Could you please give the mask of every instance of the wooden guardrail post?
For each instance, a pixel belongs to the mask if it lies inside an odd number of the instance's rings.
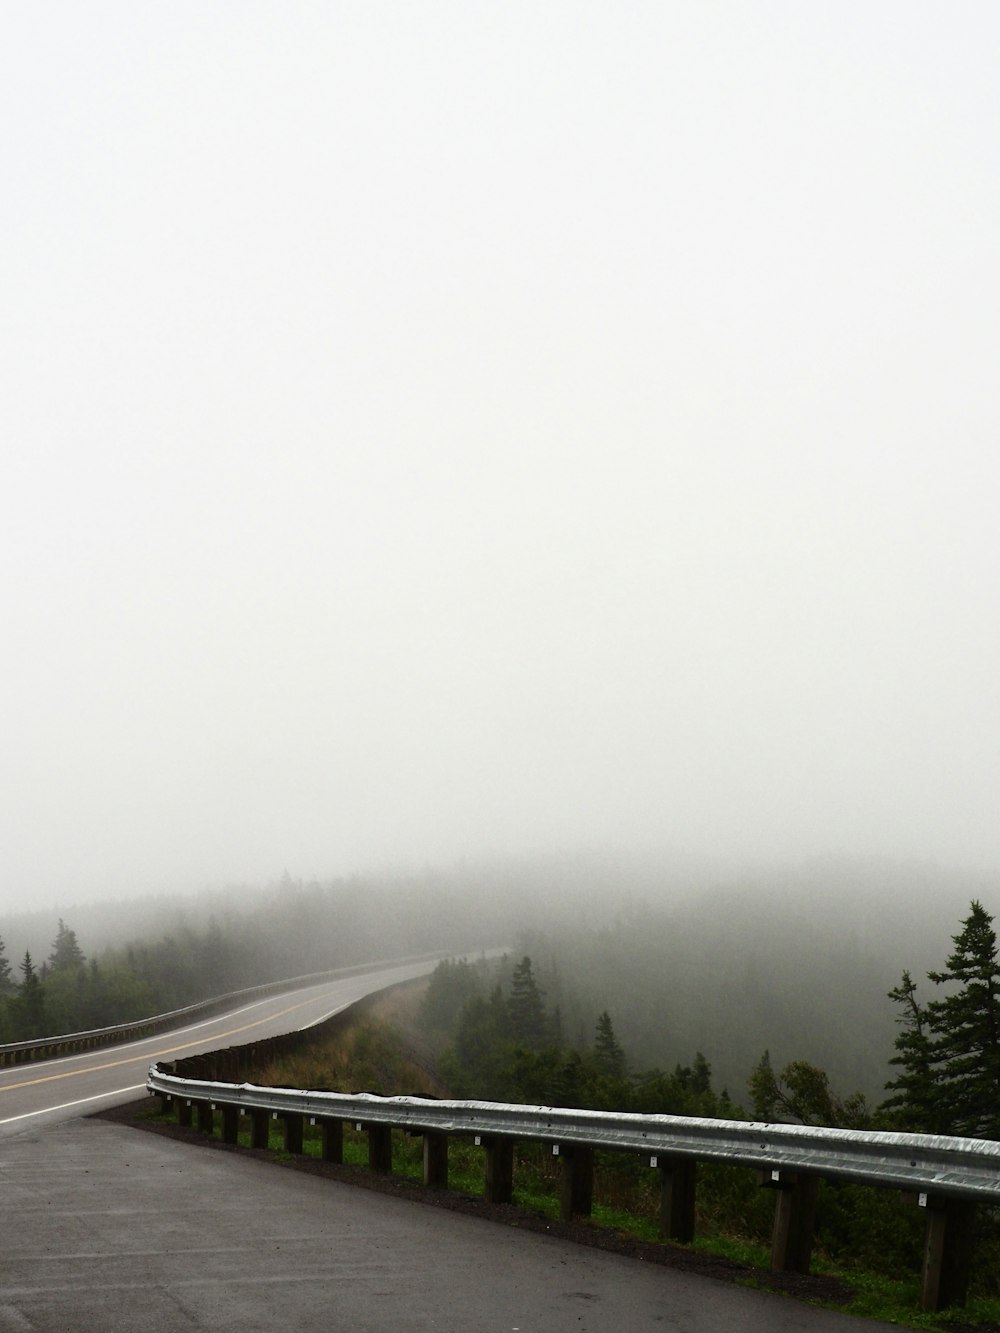
[[[920,1194],[917,1201],[927,1212],[920,1296],[921,1310],[934,1311],[965,1303],[970,1275],[976,1207],[972,1200]]]
[[[771,1271],[809,1273],[814,1234],[819,1178],[811,1174],[771,1169],[761,1172],[761,1184],[776,1191],[774,1224],[772,1238]]]
[[[190,1127],[192,1124],[192,1104],[189,1099],[182,1097],[176,1098],[178,1120],[178,1124],[183,1127]]]
[[[320,1122],[321,1130],[322,1160],[339,1164],[343,1163],[343,1121],[336,1119],[324,1119]]]
[[[587,1144],[560,1144],[556,1149],[561,1160],[560,1205],[560,1216],[562,1221],[570,1221],[575,1216],[589,1217],[592,1211],[593,1191],[593,1148]]]
[[[233,1105],[223,1105],[222,1110],[222,1139],[224,1143],[234,1145],[238,1143],[239,1131],[240,1107]]]
[[[697,1164],[693,1159],[675,1157],[665,1158],[653,1159],[651,1164],[659,1167],[661,1178],[659,1224],[659,1238],[682,1244],[690,1244],[694,1238]]]
[[[212,1105],[209,1101],[199,1100],[195,1103],[197,1115],[197,1127],[199,1131],[211,1135],[214,1131],[214,1111]]]
[[[392,1133],[391,1126],[384,1124],[368,1124],[366,1128],[368,1140],[368,1165],[372,1171],[384,1174],[392,1173]]]
[[[270,1116],[267,1110],[252,1108],[251,1113],[251,1147],[256,1149],[267,1148],[269,1144],[269,1126]]]
[[[295,1113],[289,1113],[282,1116],[284,1129],[285,1151],[292,1155],[303,1155],[304,1126],[304,1115]]]
[[[427,1131],[423,1137],[423,1182],[425,1187],[437,1189],[448,1189],[448,1138],[447,1134]]]
[[[513,1189],[513,1140],[501,1138],[488,1138],[482,1141],[486,1159],[484,1195],[488,1202],[498,1204],[511,1203]]]

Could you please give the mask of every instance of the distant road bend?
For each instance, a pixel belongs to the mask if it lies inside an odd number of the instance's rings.
[[[379,969],[234,1005],[233,1010],[154,1036],[76,1055],[0,1068],[0,1135],[9,1136],[23,1130],[67,1120],[140,1097],[144,1093],[146,1073],[150,1063],[244,1043],[306,1027],[319,1022],[369,994],[401,981],[415,978],[430,972],[435,964],[430,960]]]

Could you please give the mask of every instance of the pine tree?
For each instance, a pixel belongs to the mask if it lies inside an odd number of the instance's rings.
[[[66,926],[62,918],[59,918],[56,937],[48,961],[50,969],[54,972],[65,969],[80,969],[85,961],[85,957],[78,943],[75,931]]]
[[[605,1009],[597,1019],[594,1047],[594,1058],[598,1068],[602,1074],[618,1079],[625,1078],[626,1064],[624,1052],[617,1040],[609,1013]]]
[[[21,1036],[26,1039],[43,1035],[43,1018],[44,996],[41,980],[35,968],[29,951],[26,951],[20,967],[23,979],[18,991],[17,1001],[19,1009]]]
[[[514,1039],[530,1048],[537,1048],[543,1045],[546,1037],[546,1021],[543,994],[535,981],[530,957],[525,956],[513,971],[508,1007]]]
[[[691,1071],[690,1088],[696,1095],[708,1095],[711,1091],[711,1066],[701,1051],[696,1051],[695,1059]]]
[[[465,1004],[482,993],[484,985],[482,971],[473,967],[464,958],[455,960],[445,959],[440,962],[431,976],[421,1009],[422,1020],[426,1026],[442,1033],[453,1033]]]
[[[1000,1138],[1000,966],[993,920],[978,901],[973,901],[961,932],[952,938],[955,946],[944,971],[927,974],[936,984],[959,983],[959,989],[927,1007],[934,1037],[933,1052],[940,1088],[939,1101],[952,1133],[977,1137]]]
[[[899,986],[888,992],[888,997],[900,1006],[902,1013],[895,1019],[902,1029],[895,1041],[896,1053],[889,1062],[902,1070],[899,1077],[887,1083],[886,1088],[893,1093],[883,1104],[883,1109],[891,1113],[894,1121],[900,1128],[914,1132],[945,1133],[948,1127],[941,1104],[940,1087],[934,1072],[934,1054],[929,1007],[920,1004],[916,996],[916,985],[908,971],[904,970]]]
[[[564,1042],[563,1021],[561,1007],[557,1005],[553,1010],[549,1024],[549,1032],[550,1042],[553,1047],[558,1050],[562,1049]]]
[[[13,993],[16,989],[16,984],[14,980],[11,967],[6,955],[4,942],[0,937],[0,995]]]
[[[509,1007],[498,985],[488,997],[476,996],[464,1005],[458,1022],[452,1053],[442,1061],[446,1078],[458,1097],[509,1098],[506,1063],[512,1037]]]
[[[748,1086],[753,1113],[758,1120],[769,1123],[775,1121],[779,1104],[779,1095],[778,1084],[771,1061],[769,1050],[765,1050],[758,1064],[751,1073]]]

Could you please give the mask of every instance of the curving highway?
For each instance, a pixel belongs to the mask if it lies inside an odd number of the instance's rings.
[[[144,1093],[146,1073],[151,1062],[213,1050],[287,1032],[317,1023],[371,993],[397,982],[421,976],[433,969],[433,961],[392,966],[258,999],[225,1013],[156,1036],[67,1057],[0,1068],[0,1135],[7,1136],[25,1129],[91,1113],[108,1106],[133,1100]]]

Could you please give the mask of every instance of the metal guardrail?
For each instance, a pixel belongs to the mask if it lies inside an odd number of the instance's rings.
[[[181,1061],[188,1073],[209,1073],[209,1078],[184,1077],[155,1065],[148,1070],[147,1089],[177,1107],[180,1124],[191,1125],[196,1108],[198,1128],[212,1130],[216,1108],[222,1111],[224,1141],[238,1144],[240,1115],[251,1116],[251,1147],[269,1146],[268,1122],[274,1117],[284,1122],[286,1150],[302,1154],[306,1118],[322,1127],[322,1156],[328,1161],[343,1161],[343,1122],[353,1122],[368,1135],[370,1168],[384,1173],[392,1169],[391,1129],[424,1136],[424,1185],[447,1186],[447,1144],[451,1136],[472,1137],[485,1149],[485,1196],[496,1204],[512,1200],[514,1142],[547,1142],[562,1159],[560,1209],[563,1219],[592,1211],[594,1149],[608,1149],[644,1155],[661,1172],[660,1233],[662,1238],[689,1243],[695,1232],[696,1167],[699,1161],[757,1168],[759,1183],[776,1191],[771,1269],[809,1272],[820,1178],[894,1189],[927,1211],[920,1303],[927,1310],[964,1303],[969,1279],[976,1203],[1000,1204],[1000,1142],[963,1138],[494,1103],[337,1093],[219,1081],[219,1073],[253,1068],[251,1047]]]
[[[388,1125],[413,1132],[528,1140],[635,1152],[660,1157],[722,1162],[767,1170],[804,1172],[828,1178],[949,1197],[1000,1200],[1000,1142],[953,1137],[873,1132],[762,1123],[566,1109],[475,1101],[443,1101],[275,1088],[180,1078],[153,1065],[146,1084],[151,1093],[272,1113]]]
[[[151,1035],[180,1026],[189,1020],[209,1015],[238,1001],[248,1001],[288,989],[300,989],[332,979],[357,975],[396,963],[431,961],[443,956],[436,952],[337,968],[262,984],[213,997],[173,1011],[98,1029],[0,1044],[0,1066],[46,1058],[112,1044],[145,1035]]]

